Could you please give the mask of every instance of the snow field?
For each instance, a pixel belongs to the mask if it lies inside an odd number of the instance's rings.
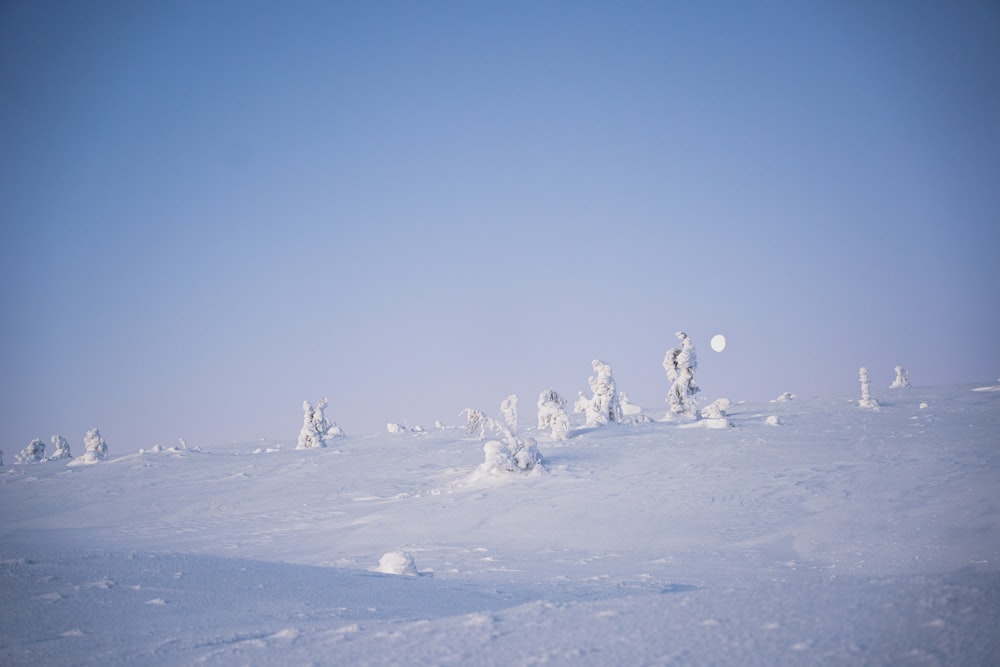
[[[295,451],[295,441],[138,450],[92,466],[68,467],[58,461],[0,468],[0,583],[5,604],[0,615],[0,664],[269,664],[303,663],[380,664],[992,664],[1000,653],[1000,537],[995,493],[1000,486],[1000,393],[949,387],[884,391],[879,412],[858,408],[856,398],[804,399],[761,405],[731,404],[728,429],[686,429],[663,421],[588,429],[578,422],[566,442],[522,425],[522,434],[537,439],[544,473],[477,476],[484,444],[461,429],[339,437],[326,447]],[[375,572],[391,553],[390,574]]]

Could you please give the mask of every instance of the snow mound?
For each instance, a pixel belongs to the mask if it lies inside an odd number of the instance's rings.
[[[402,551],[392,551],[384,554],[380,559],[379,564],[375,571],[386,574],[406,576],[415,576],[418,574],[414,559],[408,552]]]

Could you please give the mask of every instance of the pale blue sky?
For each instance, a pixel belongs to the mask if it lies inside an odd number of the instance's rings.
[[[990,381],[1000,375],[1000,8],[993,2],[446,2],[29,2],[0,4],[0,195],[3,346],[0,445],[10,457],[32,438],[62,433],[80,450],[85,430],[99,426],[113,452],[186,439],[191,444],[296,436],[303,400],[329,396],[329,415],[351,434],[381,431],[386,421],[457,424],[465,406],[494,412],[507,393],[520,394],[524,422],[531,422],[538,393],[549,385],[571,398],[585,388],[593,357],[611,363],[620,387],[642,406],[665,411],[666,379],[660,362],[681,328],[697,343],[703,398],[767,400],[786,390],[803,395],[855,395],[859,366],[869,366],[877,398],[902,363],[916,384]],[[730,339],[721,355],[707,346],[715,332]]]

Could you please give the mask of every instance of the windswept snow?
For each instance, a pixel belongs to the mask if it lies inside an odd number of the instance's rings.
[[[676,421],[586,428],[579,417],[566,441],[527,427],[545,464],[545,474],[480,475],[484,443],[460,429],[339,437],[325,448],[295,449],[296,440],[163,449],[118,443],[102,465],[68,467],[63,460],[0,467],[0,665],[374,664],[619,665],[998,664],[1000,655],[1000,540],[997,492],[1000,484],[1000,393],[969,387],[911,388],[882,399],[879,411],[859,410],[856,397],[809,399],[755,405],[733,402],[724,411],[727,429],[683,428]]]

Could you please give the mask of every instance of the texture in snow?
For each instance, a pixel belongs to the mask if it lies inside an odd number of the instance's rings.
[[[324,448],[295,449],[295,433],[285,442],[143,449],[144,443],[113,443],[107,459],[81,467],[53,460],[0,467],[0,665],[377,664],[617,665],[998,664],[1000,657],[1000,540],[997,491],[1000,486],[1000,393],[978,385],[887,391],[878,411],[861,409],[855,396],[750,405],[734,401],[725,409],[726,429],[682,428],[674,421],[586,428],[580,415],[565,441],[527,426],[546,465],[542,474],[476,475],[483,462],[483,442],[461,429],[339,437]]]

